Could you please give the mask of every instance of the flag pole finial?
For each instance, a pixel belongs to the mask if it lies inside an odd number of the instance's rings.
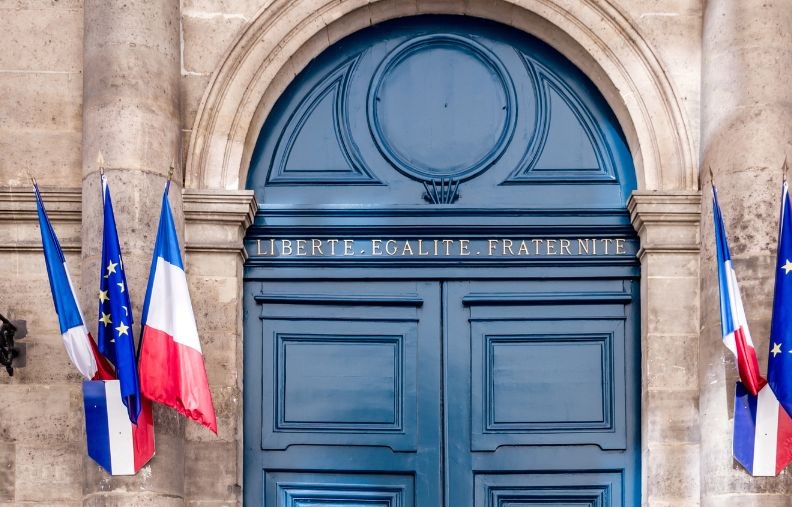
[[[713,184],[714,186],[714,174],[711,166],[712,165],[708,166],[709,174],[712,186]]]
[[[29,169],[27,172],[27,174],[28,176],[31,181],[32,184],[37,187],[37,182],[35,178],[30,171]]]
[[[175,157],[174,160],[173,158],[169,167],[168,177],[168,181],[171,181],[172,179],[175,167]]]
[[[786,154],[782,165],[783,177],[784,181],[786,181],[788,177],[788,173],[789,169],[788,164],[787,157]]]
[[[104,177],[104,166],[105,164],[103,156],[101,152],[102,151],[98,151],[97,158],[97,162],[99,169],[100,175]]]

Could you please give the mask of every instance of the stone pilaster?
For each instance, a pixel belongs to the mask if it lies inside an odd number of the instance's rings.
[[[187,274],[207,369],[207,373],[218,418],[218,436],[213,435],[191,422],[186,425],[185,505],[241,505],[242,453],[241,433],[242,427],[242,311],[243,265],[245,258],[243,239],[247,228],[254,218],[257,204],[252,191],[192,190],[184,191],[184,206],[186,225]]]
[[[657,192],[635,191],[631,197],[628,206],[633,224],[640,237],[641,285],[642,419],[642,480],[644,505],[672,505],[693,506],[699,504],[699,468],[700,434],[698,421],[699,243],[700,196],[697,191]]]
[[[792,68],[788,64],[792,59],[792,10],[787,2],[755,0],[711,0],[706,3],[703,36],[701,181],[704,196],[702,226],[702,326],[700,342],[700,402],[702,455],[701,459],[702,505],[792,505],[792,476],[787,474],[774,478],[753,478],[731,458],[734,384],[738,377],[733,357],[722,345],[721,338],[710,185],[707,169],[712,168],[718,189],[733,260],[762,373],[766,372],[767,348],[772,301],[782,160],[790,151],[792,104]]]
[[[179,77],[180,73],[179,0],[86,0],[84,6],[82,238],[82,301],[90,329],[95,332],[102,212],[97,156],[100,150],[106,162],[105,170],[111,189],[135,319],[140,318],[160,209],[160,202],[171,161],[178,160],[180,128],[179,121]],[[184,505],[184,420],[172,409],[155,405],[155,416],[157,456],[135,477],[110,477],[89,459],[84,460],[83,501],[84,505]],[[177,227],[183,231],[183,217],[181,199],[181,170],[178,166],[169,195]],[[134,336],[139,337],[139,323],[134,323]]]

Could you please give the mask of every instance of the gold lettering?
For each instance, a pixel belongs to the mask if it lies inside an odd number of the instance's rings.
[[[624,245],[625,239],[616,239],[616,253],[617,255],[621,255],[626,254],[625,247]]]
[[[257,239],[257,255],[264,255],[264,253],[262,253],[261,246],[261,239]]]
[[[336,244],[340,241],[337,239],[328,239],[328,241],[327,241],[331,246],[331,255],[334,256],[335,256]]]
[[[570,246],[570,241],[567,239],[560,239],[560,248],[561,252],[560,253],[561,255],[565,254],[564,252],[565,250],[567,255],[571,255]]]
[[[497,245],[500,242],[496,239],[488,239],[488,256],[492,256],[493,255],[493,251],[496,249]]]
[[[411,257],[413,254],[413,250],[409,241],[410,240],[405,240],[405,242],[402,251],[402,256],[406,256],[408,253]]]
[[[469,240],[467,239],[461,239],[459,240],[460,250],[460,255],[463,256],[468,256],[470,255],[469,248]]]
[[[391,239],[386,242],[385,246],[385,250],[386,252],[389,256],[393,256],[397,254],[397,244],[395,240]]]
[[[525,256],[530,255],[530,252],[527,244],[525,240],[521,240],[519,249],[518,250],[518,256],[527,255]]]
[[[418,255],[421,256],[428,256],[430,253],[428,251],[424,252],[423,249],[423,241],[424,240],[420,239],[418,241]]]
[[[509,255],[514,256],[514,254],[512,250],[512,246],[513,242],[511,239],[502,239],[502,252],[503,256],[506,256],[508,250]]]
[[[383,240],[379,239],[372,239],[372,255],[377,256],[382,255],[381,245]]]
[[[434,245],[434,256],[437,256],[438,254],[438,245],[439,241],[436,239],[433,241]]]
[[[597,254],[597,239],[591,239],[592,250],[592,254],[595,255]]]
[[[298,239],[296,240],[297,250],[297,256],[305,256],[307,255],[306,248],[307,240],[305,239]]]
[[[292,245],[292,241],[287,239],[281,239],[281,254],[285,256],[290,256],[293,252]]]
[[[319,255],[323,255],[322,249],[321,246],[322,243],[320,239],[311,239],[311,256],[316,256],[316,254],[317,250]]]
[[[353,248],[354,244],[354,240],[349,239],[345,239],[344,242],[344,256],[353,256],[354,254]]]
[[[543,239],[532,239],[531,241],[534,245],[534,250],[537,255],[539,255],[540,251],[540,246],[543,241]]]
[[[450,250],[452,243],[453,245],[453,240],[445,239],[443,239],[442,242],[445,246],[445,254],[446,256],[450,256]]]
[[[606,255],[610,254],[608,253],[609,243],[613,242],[613,239],[603,239],[603,241],[605,248],[605,255]]]
[[[578,239],[578,255],[582,255],[585,250],[585,254],[589,254],[589,239]],[[585,244],[583,243],[585,240]]]
[[[546,254],[549,255],[556,255],[558,254],[556,250],[556,242],[558,242],[554,239],[547,239],[546,242]]]

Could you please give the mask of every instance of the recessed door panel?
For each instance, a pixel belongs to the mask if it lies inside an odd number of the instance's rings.
[[[247,312],[257,318],[246,320],[245,367],[247,375],[245,392],[246,424],[246,501],[263,501],[269,505],[442,505],[440,454],[441,442],[441,365],[440,283],[434,282],[301,282],[265,281],[246,285]],[[258,380],[248,374],[259,373]]]
[[[638,367],[637,330],[634,318],[637,284],[626,280],[576,281],[477,281],[444,283],[447,434],[446,496],[448,505],[632,505],[640,503],[638,484],[639,445],[638,392],[627,380],[636,380]]]

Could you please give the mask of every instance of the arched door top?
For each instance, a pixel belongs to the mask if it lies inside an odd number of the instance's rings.
[[[390,21],[349,36],[329,48],[301,72],[276,103],[261,131],[251,162],[248,185],[267,208],[293,205],[429,208],[452,205],[457,209],[596,210],[623,210],[629,194],[636,186],[634,169],[627,144],[614,114],[592,83],[562,55],[539,40],[503,25],[478,19],[448,16],[423,16]]]

